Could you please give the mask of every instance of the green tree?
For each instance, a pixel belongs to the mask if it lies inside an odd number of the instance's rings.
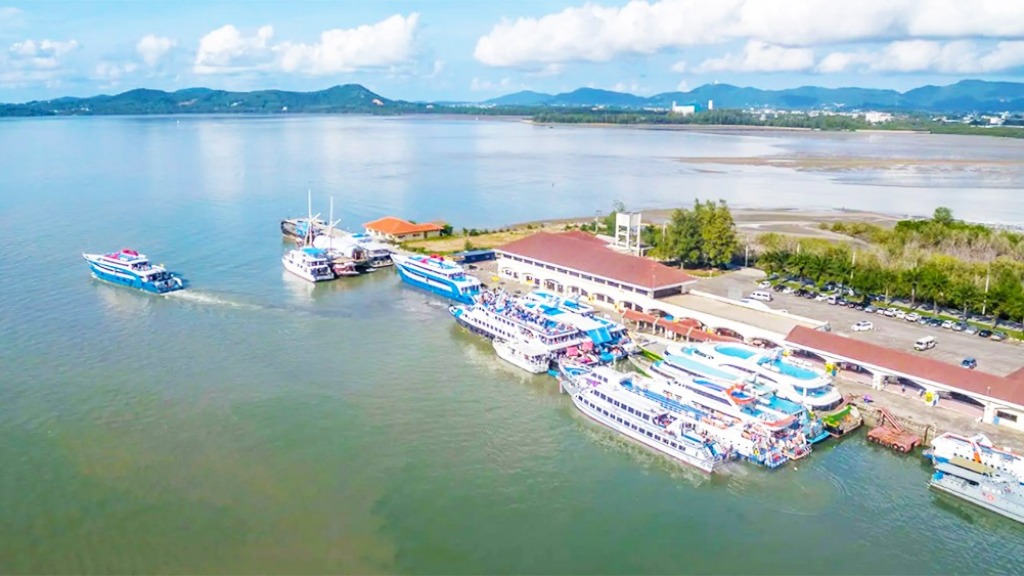
[[[709,201],[705,203],[698,215],[698,221],[701,225],[700,230],[703,252],[706,263],[712,266],[723,267],[731,262],[738,249],[739,244],[736,235],[735,224],[728,206],[724,200],[720,200],[717,205]]]
[[[933,214],[932,221],[941,225],[945,226],[953,223],[953,215],[951,209],[947,207],[941,206],[935,209]]]
[[[700,225],[694,212],[682,209],[678,209],[673,212],[665,233],[665,255],[672,258],[678,258],[683,264],[694,264],[700,262],[702,257],[702,238]]]
[[[973,279],[965,277],[960,277],[952,283],[949,292],[950,303],[963,311],[964,315],[976,309],[981,297],[981,292]]]
[[[611,211],[602,221],[605,235],[606,234],[614,236],[616,233],[616,225],[617,215],[620,213],[624,213],[626,209],[624,203],[619,200],[615,200],[612,205]]]
[[[939,263],[930,261],[918,269],[920,272],[920,278],[919,287],[922,298],[927,298],[931,300],[934,306],[933,310],[938,311],[940,301],[945,304],[950,282],[949,277],[945,271],[939,267]]]

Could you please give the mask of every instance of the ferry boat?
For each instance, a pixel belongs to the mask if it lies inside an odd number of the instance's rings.
[[[280,224],[281,231],[283,235],[296,241],[304,241],[308,238],[323,234],[328,227],[328,224],[319,218],[291,218],[283,219]]]
[[[588,369],[561,363],[559,370],[561,377],[561,386],[568,391],[576,408],[596,422],[646,446],[705,472],[712,473],[730,459],[731,453],[723,446],[709,438],[701,437],[688,423],[655,402],[633,393],[612,382],[602,381],[601,376]]]
[[[819,371],[785,357],[781,348],[768,351],[737,343],[717,343],[706,345],[674,346],[667,350],[667,359],[692,372],[697,371],[695,375],[709,377],[708,368],[718,373],[717,377],[728,379],[742,379],[767,385],[780,397],[800,404],[816,412],[828,412],[841,408],[846,401],[833,384],[831,377],[823,371]]]
[[[348,257],[366,261],[369,266],[374,269],[387,267],[394,264],[393,259],[394,252],[392,247],[376,240],[364,233],[343,234],[338,239],[339,250]]]
[[[481,282],[474,276],[467,274],[462,266],[456,263],[445,260],[438,256],[409,256],[394,254],[392,258],[403,281],[414,286],[421,288],[455,301],[471,305],[481,289]]]
[[[508,341],[501,339],[493,339],[492,344],[498,357],[532,374],[543,374],[548,372],[550,368],[550,354],[545,350],[525,341]]]
[[[153,265],[146,256],[131,249],[123,249],[119,251],[103,254],[93,254],[83,253],[83,257],[88,263],[93,275],[99,279],[157,294],[161,294],[184,288],[184,281],[177,275],[168,271],[161,265]]]
[[[749,462],[772,469],[780,467],[791,459],[798,458],[805,454],[804,445],[792,435],[777,435],[764,433],[750,424],[715,411],[700,407],[688,401],[673,388],[671,382],[657,376],[651,377],[617,371],[608,367],[594,367],[593,376],[608,382],[615,382],[622,387],[645,397],[672,411],[702,435],[715,440]]]
[[[653,372],[666,378],[676,386],[676,393],[694,404],[707,410],[711,410],[752,425],[763,433],[782,438],[803,438],[798,443],[806,446],[806,452],[810,452],[810,443],[820,442],[829,436],[819,419],[813,418],[803,406],[776,396],[769,388],[747,382],[723,381],[707,378],[697,378],[664,359],[655,363],[650,367]],[[800,450],[801,455],[806,455]]]
[[[628,342],[625,331],[584,316],[548,306],[530,298],[521,298],[502,292],[485,291],[480,293],[476,304],[452,306],[449,310],[459,324],[474,332],[490,339],[521,340],[531,342],[548,353],[554,358],[575,351],[585,351],[599,362],[611,362],[626,355]]]
[[[972,461],[1015,479],[1020,483],[1024,484],[1024,456],[1003,448],[996,447],[985,435],[981,434],[970,437],[952,433],[945,433],[932,440],[931,449],[925,454],[936,464],[947,463],[957,458]]]
[[[1024,523],[1024,485],[1012,475],[976,461],[955,456],[947,460],[935,463],[934,471],[929,483],[932,488],[958,497],[978,506],[1019,522]]]
[[[285,269],[299,277],[311,282],[320,282],[334,279],[334,274],[323,251],[310,247],[286,251],[281,260]]]

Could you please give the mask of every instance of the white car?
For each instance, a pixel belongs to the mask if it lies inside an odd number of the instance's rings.
[[[757,285],[759,289],[769,289],[773,286],[772,285],[770,281],[765,280],[760,282]]]
[[[863,331],[868,331],[873,330],[873,323],[869,321],[859,321],[852,326],[852,330],[856,332]]]
[[[894,314],[894,317],[898,319],[905,319],[906,315],[905,311],[900,310],[896,310]]]
[[[908,322],[917,322],[919,321],[921,317],[918,313],[914,312],[913,312],[906,315],[905,320]]]
[[[814,300],[820,302],[825,301],[828,299],[828,295],[823,293],[822,293],[815,296]]]

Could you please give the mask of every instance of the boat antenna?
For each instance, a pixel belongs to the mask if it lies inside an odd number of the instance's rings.
[[[329,239],[333,237],[333,229],[336,222],[334,221],[333,216],[333,196],[330,197],[329,214],[329,220],[328,233],[327,235]]]

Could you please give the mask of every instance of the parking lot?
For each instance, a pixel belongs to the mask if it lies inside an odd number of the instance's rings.
[[[828,322],[835,333],[901,350],[912,351],[914,342],[923,336],[932,335],[938,340],[936,347],[928,351],[915,353],[959,365],[965,357],[974,357],[977,361],[979,370],[1004,376],[1024,365],[1024,349],[1019,342],[1011,341],[996,342],[962,332],[922,325],[891,317],[838,306],[779,292],[772,291],[773,301],[766,304],[772,308],[787,311],[794,314]],[[763,278],[763,274],[757,270],[746,269],[716,278],[701,280],[694,289],[736,299],[744,297],[756,288],[756,282]],[[871,321],[875,327],[871,331],[854,332],[851,328],[855,323],[864,320]]]

